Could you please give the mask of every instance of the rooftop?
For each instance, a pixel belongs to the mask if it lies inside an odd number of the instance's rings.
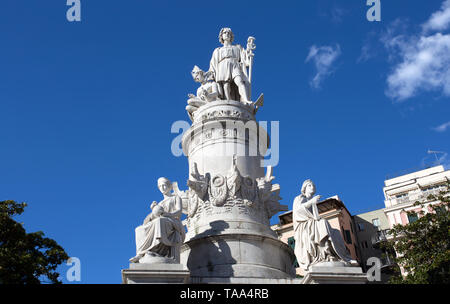
[[[335,209],[344,208],[350,215],[350,213],[347,209],[344,204],[337,195],[336,195],[319,202],[317,205],[319,213],[320,214]],[[290,223],[292,223],[292,210],[291,210],[279,215],[279,219],[280,225],[284,225]]]
[[[385,186],[387,187],[392,185],[401,183],[423,177],[438,173],[444,172],[445,171],[443,165],[433,167],[424,169],[418,171],[414,171],[407,174],[401,175],[400,176],[385,180]]]

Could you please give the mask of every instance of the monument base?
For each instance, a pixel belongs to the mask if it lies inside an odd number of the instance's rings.
[[[189,283],[190,272],[184,265],[180,264],[156,263],[152,264],[146,263],[131,263],[129,269],[122,270],[122,284],[178,284]]]
[[[320,264],[311,266],[310,272],[309,270],[305,275],[301,283],[304,284],[363,284],[367,283],[367,275],[363,272],[361,267],[352,266],[334,265],[331,263],[322,263]]]
[[[292,249],[286,244],[275,238],[263,235],[237,234],[224,234],[220,235],[214,235],[190,240],[183,244],[181,248],[180,262],[185,265],[190,271],[190,283],[253,283],[257,280],[262,279],[269,279],[270,283],[281,282],[286,283],[295,277],[295,271],[293,267],[293,263],[295,258]]]
[[[238,277],[222,278],[224,277],[191,277],[190,282],[188,283],[195,284],[302,284],[302,278],[290,278],[282,279],[270,278]]]

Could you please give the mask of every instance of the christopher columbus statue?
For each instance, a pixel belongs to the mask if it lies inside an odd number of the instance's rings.
[[[221,99],[241,101],[245,103],[250,103],[250,80],[247,71],[247,67],[251,70],[253,55],[252,51],[254,48],[253,42],[255,38],[251,37],[252,39],[250,45],[248,45],[246,49],[239,45],[231,45],[234,39],[234,35],[230,28],[222,28],[219,34],[219,41],[223,46],[215,49],[212,55],[209,72],[212,72],[215,81],[218,85],[219,95]]]

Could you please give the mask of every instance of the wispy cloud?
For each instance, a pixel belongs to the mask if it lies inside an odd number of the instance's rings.
[[[432,128],[434,131],[439,132],[444,132],[448,129],[450,129],[450,121],[445,123],[444,123],[436,127]]]
[[[423,91],[437,91],[446,96],[450,96],[450,34],[446,34],[441,32],[431,33],[428,30],[444,30],[448,28],[450,20],[450,0],[446,0],[442,5],[441,10],[434,13],[431,16],[421,27],[427,31],[413,35],[394,35],[395,29],[399,22],[393,23],[392,28],[388,30],[381,40],[388,51],[390,59],[400,56],[400,62],[395,65],[392,71],[387,78],[387,84],[386,95],[397,101],[403,101],[414,96]]]
[[[318,47],[314,45],[310,47],[309,53],[305,61],[306,62],[313,61],[316,69],[316,73],[314,77],[310,82],[311,87],[316,89],[320,88],[321,84],[323,80],[334,72],[333,65],[338,57],[341,55],[341,49],[338,43],[335,47],[329,46],[324,46]]]
[[[447,29],[450,25],[450,0],[447,0],[442,3],[441,8],[440,10],[432,14],[428,21],[423,24],[422,26],[424,31],[428,31],[432,30],[437,31],[441,31]]]
[[[371,49],[370,45],[366,43],[366,44],[363,45],[361,49],[361,53],[357,60],[357,63],[364,62],[368,60],[373,57],[373,54],[371,53]]]
[[[362,45],[361,50],[360,56],[357,58],[356,62],[359,63],[365,62],[372,58],[376,56],[378,51],[378,48],[374,46],[374,42],[376,39],[376,31],[372,31],[367,34],[366,38],[363,43],[363,47]]]
[[[341,23],[343,19],[343,18],[348,12],[349,11],[345,9],[340,7],[334,6],[331,10],[331,14],[330,12],[331,17],[331,21],[334,23]]]

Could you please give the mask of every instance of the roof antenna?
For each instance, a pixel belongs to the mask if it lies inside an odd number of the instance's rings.
[[[445,154],[445,152],[439,151],[433,151],[429,149],[428,149],[427,153],[430,154],[434,154],[436,159],[437,164],[440,164],[440,162],[438,158],[437,157],[437,153],[440,153]]]

